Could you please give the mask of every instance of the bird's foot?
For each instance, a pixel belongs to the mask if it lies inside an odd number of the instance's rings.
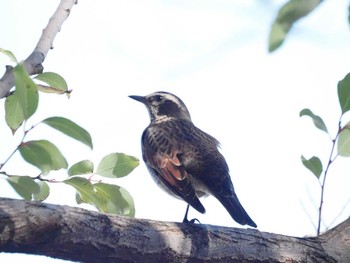
[[[194,224],[197,222],[198,224],[202,224],[201,223],[197,218],[192,218],[194,219],[189,220],[186,218],[184,218],[183,223],[187,223]]]
[[[189,206],[188,204],[186,210],[185,215],[183,221],[183,223],[189,223],[193,224],[197,222],[200,224],[201,224],[199,220],[196,218],[194,218],[190,220],[188,220],[187,215],[188,217]]]

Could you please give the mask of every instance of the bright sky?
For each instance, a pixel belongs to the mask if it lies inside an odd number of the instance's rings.
[[[149,120],[145,107],[130,99],[127,95],[145,95],[158,90],[171,92],[179,96],[186,104],[196,125],[218,139],[230,168],[232,179],[241,202],[261,231],[298,236],[315,235],[320,188],[316,179],[300,162],[302,153],[305,157],[319,156],[325,167],[331,146],[329,138],[313,126],[310,118],[299,118],[300,109],[309,108],[322,117],[331,133],[335,136],[340,110],[337,97],[337,84],[350,70],[350,35],[347,20],[348,0],[326,1],[312,14],[296,25],[284,46],[272,55],[267,53],[268,31],[278,9],[284,1],[187,0],[183,1],[132,0],[127,1],[79,1],[57,37],[44,65],[46,71],[54,71],[64,76],[73,92],[69,100],[64,96],[42,95],[38,112],[33,119],[33,124],[49,116],[64,116],[78,123],[92,134],[94,145],[93,152],[81,144],[45,127],[39,127],[27,139],[50,139],[59,147],[71,165],[83,159],[91,159],[97,164],[102,157],[112,152],[123,152],[141,158],[140,137]],[[38,1],[14,0],[3,3],[0,13],[1,48],[10,49],[21,61],[31,53],[49,19],[60,1]],[[186,204],[167,195],[156,186],[142,163],[130,176],[110,181],[126,188],[135,199],[136,217],[177,222],[182,220]],[[330,169],[326,187],[324,209],[324,227],[336,226],[350,215],[349,175],[350,167],[349,159],[339,158]],[[196,217],[204,224],[239,227],[216,199],[210,197],[202,201],[207,211],[204,216],[190,209],[190,217]],[[74,190],[65,185],[54,185],[48,203],[75,205]],[[18,144],[19,134],[13,138],[8,128],[0,123],[1,163]],[[36,175],[39,170],[23,163],[19,155],[3,168],[14,173]],[[18,198],[4,179],[0,180],[1,196]],[[0,261],[4,262],[23,257],[28,261],[28,256],[0,254]],[[1,71],[9,61],[5,56],[0,56]],[[54,174],[54,178],[63,178],[64,170]],[[46,259],[34,258],[33,262],[50,262]]]

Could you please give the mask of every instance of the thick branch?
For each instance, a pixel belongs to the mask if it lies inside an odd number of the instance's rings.
[[[230,262],[350,262],[350,219],[321,236],[312,238],[298,238],[273,234],[251,229],[242,229],[205,225],[161,222],[109,215],[94,212],[83,209],[10,199],[0,199],[0,252],[17,252],[42,255],[84,262]]]
[[[73,6],[77,0],[61,0],[60,4],[53,15],[50,19],[48,24],[43,31],[41,36],[34,50],[23,63],[26,70],[29,75],[37,74],[42,72],[43,68],[42,64],[45,59],[48,52],[52,47],[53,41],[60,29],[62,25],[69,15],[71,10]],[[0,80],[0,99],[6,96],[14,85],[14,77],[12,73],[12,67],[7,66],[5,72],[3,76]]]

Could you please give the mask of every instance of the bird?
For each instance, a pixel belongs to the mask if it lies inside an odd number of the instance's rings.
[[[253,227],[257,227],[256,223],[252,220],[241,204],[235,192],[233,184],[230,177],[229,170],[226,160],[219,150],[220,145],[218,140],[195,126],[192,121],[190,114],[186,106],[182,100],[174,94],[163,91],[158,91],[145,96],[131,95],[129,97],[145,105],[148,111],[150,118],[150,123],[143,132],[141,139],[142,156],[148,170],[155,182],[166,192],[174,197],[181,199],[187,203],[186,213],[183,222],[194,222],[198,219],[187,220],[189,205],[201,213],[205,213],[205,209],[199,198],[211,195],[215,197],[221,203],[236,222],[242,225],[247,225]]]

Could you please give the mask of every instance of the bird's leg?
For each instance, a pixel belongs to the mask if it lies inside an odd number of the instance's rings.
[[[188,203],[185,214],[183,221],[183,223],[192,223],[192,224],[196,222],[196,220],[199,224],[200,222],[199,220],[195,218],[190,220],[189,221],[187,217],[188,215],[189,207],[190,207]]]
[[[186,210],[185,215],[183,221],[183,223],[188,223],[189,222],[188,217],[187,219],[189,209],[189,205],[188,204]]]

